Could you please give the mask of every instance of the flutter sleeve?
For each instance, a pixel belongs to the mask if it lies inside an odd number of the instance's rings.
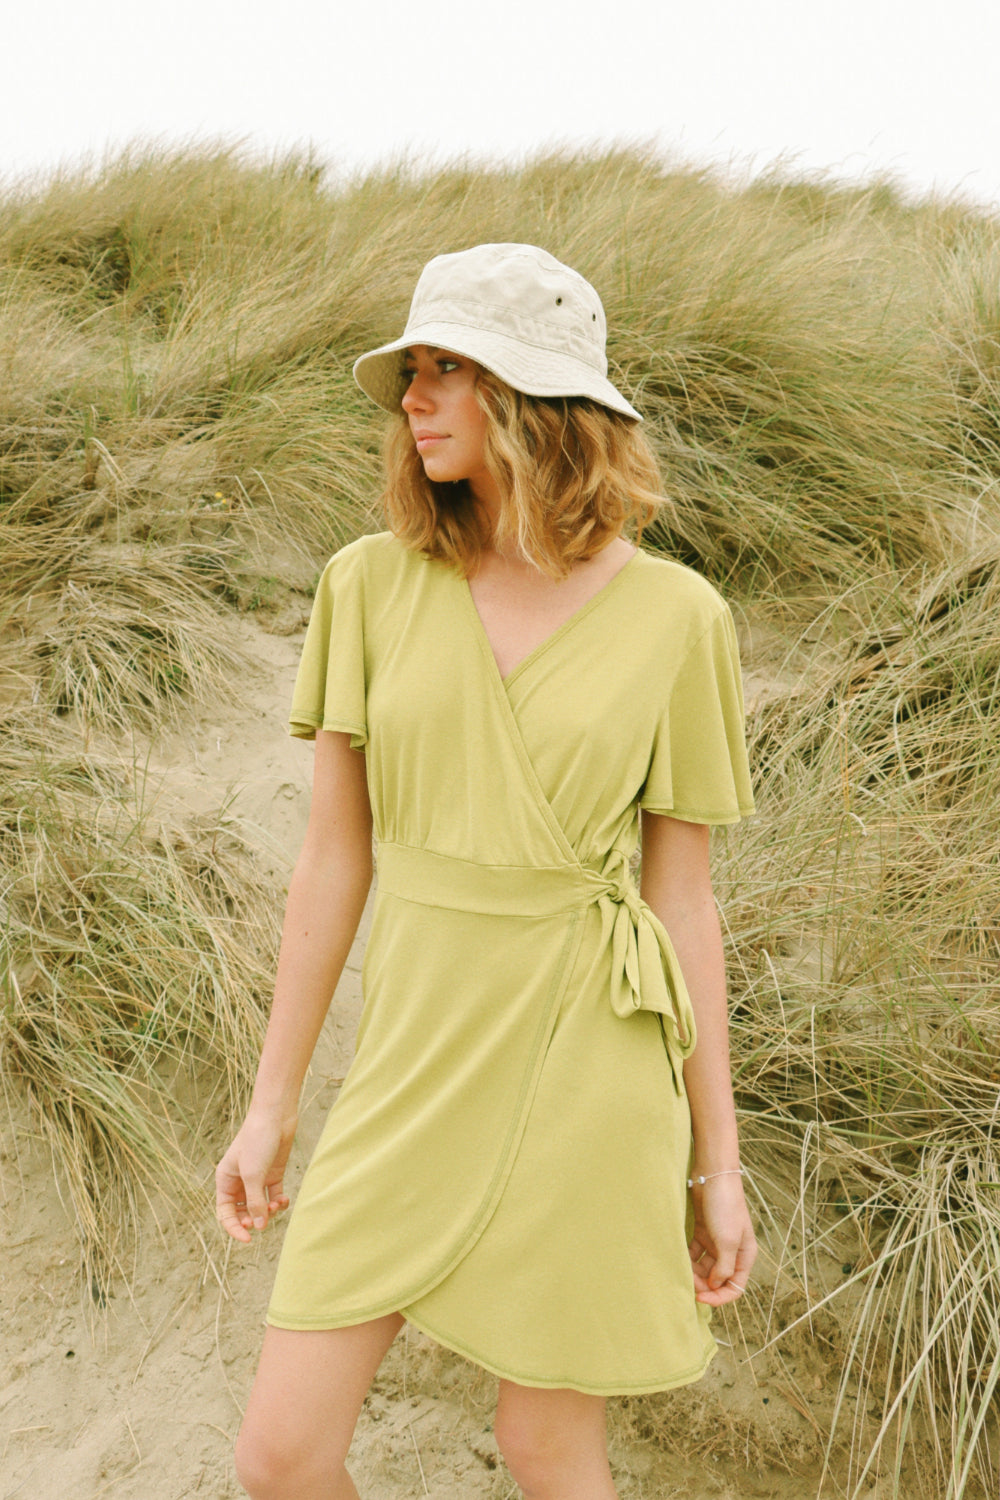
[[[296,679],[290,715],[291,735],[312,740],[318,728],[350,733],[352,748],[363,748],[367,741],[363,555],[356,542],[339,551],[326,567],[318,585]]]
[[[730,610],[721,602],[710,624],[688,648],[679,666],[657,726],[648,775],[639,800],[643,809],[687,821],[711,824],[733,823],[755,811],[744,734],[744,707],[737,640]]]

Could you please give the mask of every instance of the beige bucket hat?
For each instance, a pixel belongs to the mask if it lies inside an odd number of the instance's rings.
[[[643,418],[607,379],[606,318],[596,290],[580,275],[537,246],[499,242],[435,257],[424,267],[415,290],[403,336],[359,357],[352,370],[360,388],[385,410],[398,411],[405,388],[401,351],[416,344],[447,350],[472,359],[516,389],[540,397],[585,396],[639,422]]]

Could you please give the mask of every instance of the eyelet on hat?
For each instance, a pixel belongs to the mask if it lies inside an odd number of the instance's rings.
[[[423,269],[415,289],[407,323],[401,337],[357,358],[353,373],[360,388],[385,410],[398,411],[405,388],[399,353],[416,344],[458,353],[479,363],[517,390],[539,397],[585,396],[639,422],[643,418],[607,378],[606,327],[603,307],[596,291],[581,275],[537,246],[502,242],[435,257]],[[561,310],[555,318],[553,304]]]

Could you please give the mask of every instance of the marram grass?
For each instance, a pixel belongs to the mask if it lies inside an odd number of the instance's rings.
[[[682,1412],[686,1442],[748,1462],[820,1463],[822,1495],[967,1500],[997,1493],[1000,1314],[997,961],[1000,956],[1000,225],[958,203],[909,203],[885,183],[854,190],[772,177],[741,188],[640,152],[545,157],[512,168],[415,170],[401,164],[337,186],[307,157],[254,163],[234,151],[133,151],[91,170],[8,192],[0,222],[0,877],[4,982],[0,1053],[3,1083],[32,1097],[51,1143],[98,1288],[123,1264],[140,1197],[170,1190],[195,1208],[194,1186],[242,1104],[264,1019],[280,906],[235,827],[163,822],[119,747],[225,695],[240,672],[227,613],[308,590],[328,552],[375,524],[380,417],[351,384],[352,357],[399,331],[418,269],[431,254],[490,239],[539,242],[592,277],[608,307],[612,372],[644,410],[670,502],[644,541],[703,569],[732,599],[746,635],[759,818],[717,838],[718,885],[731,940],[734,1062],[765,1271],[723,1330],[764,1381],[770,1371],[803,1421],[798,1438],[769,1425],[762,1408],[695,1407],[683,1394],[628,1404],[627,1421],[668,1446]]]
[[[828,1491],[862,1495],[873,1476],[892,1476],[902,1492],[951,1497],[989,1492],[997,1471],[996,1389],[1000,1376],[1000,1019],[996,1003],[1000,932],[1000,815],[996,797],[1000,751],[1000,614],[1000,553],[993,550],[936,577],[886,591],[865,635],[837,647],[837,661],[811,673],[799,692],[762,705],[751,717],[751,746],[761,770],[760,818],[727,844],[722,881],[739,969],[733,975],[736,1078],[750,1153],[770,1204],[785,1195],[787,1223],[779,1259],[817,1307],[837,1318],[836,1403],[826,1449]]]
[[[275,898],[237,832],[221,822],[193,833],[163,821],[139,799],[143,784],[119,761],[85,752],[41,756],[37,721],[8,719],[0,752],[6,806],[0,819],[0,914],[4,959],[0,971],[0,1067],[5,1085],[26,1091],[48,1138],[75,1218],[89,1275],[99,1292],[122,1263],[135,1222],[136,1194],[169,1192],[197,1213],[201,1142],[219,1138],[210,1116],[228,1121],[244,1102],[263,1028],[277,929]],[[178,1099],[193,1093],[193,1106],[182,1113]]]

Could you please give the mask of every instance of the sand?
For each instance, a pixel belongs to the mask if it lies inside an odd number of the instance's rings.
[[[0,1165],[0,1308],[3,1354],[0,1376],[0,1494],[4,1500],[180,1500],[239,1496],[230,1453],[252,1377],[281,1229],[274,1226],[248,1250],[223,1240],[209,1215],[194,1226],[165,1201],[145,1209],[136,1264],[102,1308],[81,1281],[79,1249],[47,1148],[25,1103],[8,1096]],[[724,1348],[703,1383],[670,1397],[611,1404],[611,1453],[621,1499],[796,1500],[817,1492],[815,1456],[823,1402],[834,1383],[822,1357],[803,1342],[797,1387],[789,1389],[766,1363]],[[280,635],[245,620],[231,626],[254,661],[240,704],[197,713],[188,729],[161,736],[150,749],[150,776],[163,809],[198,817],[223,805],[253,826],[273,872],[286,877],[305,826],[312,752],[286,736],[283,718],[305,623],[300,611],[279,620]],[[365,1500],[465,1500],[518,1494],[498,1457],[491,1430],[496,1381],[409,1328],[397,1340],[380,1372],[359,1423],[350,1464]],[[300,1134],[290,1176],[292,1193],[350,1058],[359,1005],[363,923],[305,1087]],[[738,1341],[739,1325],[731,1320],[719,1332]],[[789,1467],[768,1467],[764,1459],[779,1452]],[[205,1191],[210,1191],[211,1162],[204,1162]]]

